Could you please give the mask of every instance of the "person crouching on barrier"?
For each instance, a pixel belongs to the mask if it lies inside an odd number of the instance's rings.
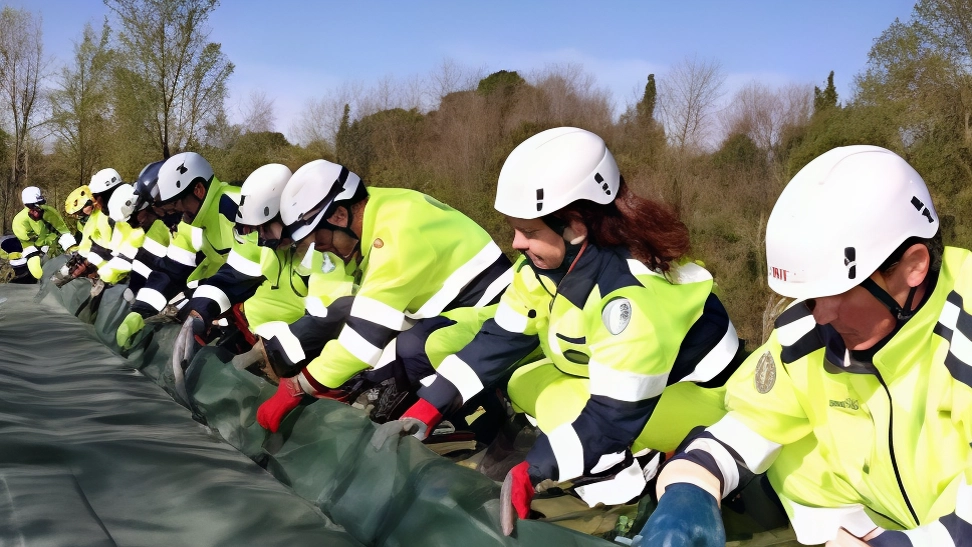
[[[208,332],[215,318],[230,311],[234,305],[242,303],[242,321],[234,315],[237,327],[246,334],[253,349],[234,358],[234,366],[241,369],[266,360],[261,338],[272,337],[281,329],[303,317],[308,289],[307,273],[301,268],[293,241],[286,233],[280,213],[281,196],[293,173],[285,165],[269,164],[259,168],[249,175],[241,187],[240,204],[236,219],[236,240],[225,264],[212,276],[202,281],[181,314],[192,319],[194,335],[201,336]],[[350,294],[350,277],[340,276],[345,288],[343,295]],[[262,368],[273,381],[278,376],[271,368]]]
[[[536,486],[545,481],[573,481],[575,492],[590,505],[626,503],[643,494],[661,459],[660,452],[671,451],[694,426],[713,423],[724,414],[721,384],[738,362],[739,340],[726,311],[714,292],[713,277],[701,266],[684,258],[689,248],[688,229],[668,207],[639,197],[629,190],[602,138],[582,129],[563,127],[544,131],[519,144],[502,165],[494,205],[514,229],[513,248],[521,252],[513,282],[504,293],[494,319],[487,321],[470,344],[442,361],[432,382],[417,392],[421,399],[405,413],[396,426],[421,438],[443,417],[478,393],[506,378],[518,360],[540,345],[546,358],[514,370],[507,389],[515,409],[535,419],[542,433],[524,461],[511,469],[503,486],[502,516],[504,534],[513,532],[513,512],[527,519]],[[373,441],[377,448],[383,443],[381,428]]]
[[[942,247],[939,218],[921,176],[901,156],[873,145],[836,148],[811,161],[792,178],[776,202],[765,229],[769,288],[796,301],[776,319],[774,330],[727,383],[727,416],[688,440],[662,471],[658,482],[659,504],[641,533],[640,546],[723,545],[722,522],[717,518],[720,503],[748,476],[766,471],[801,544],[896,546],[972,546],[972,355],[969,351],[972,334],[972,255],[968,250]]]
[[[406,330],[429,337],[436,331],[457,323],[443,316],[444,312],[466,313],[471,321],[481,320],[480,311],[494,303],[511,278],[510,262],[484,229],[463,214],[425,194],[407,189],[367,188],[358,176],[343,166],[318,159],[298,169],[288,183],[281,203],[283,218],[293,239],[299,241],[312,236],[318,249],[334,253],[352,268],[359,285],[353,298],[339,299],[326,309],[322,306],[308,312],[330,315],[330,308],[348,306],[347,319],[317,356],[305,354],[296,338],[273,337],[265,342],[272,361],[277,356],[292,363],[297,376],[281,379],[277,393],[258,408],[257,419],[269,431],[277,431],[283,418],[298,405],[305,395],[334,398],[333,392],[362,370],[378,374],[388,370],[402,370],[402,362],[401,344],[388,345]],[[312,314],[291,325],[292,332],[301,332],[305,323],[315,321]],[[415,350],[424,353],[421,343]]]
[[[234,228],[239,198],[239,188],[219,181],[208,161],[196,152],[183,152],[166,159],[159,169],[153,206],[157,215],[174,231],[164,257],[157,261],[157,266],[149,271],[144,284],[135,295],[131,310],[116,331],[116,341],[123,350],[131,347],[135,336],[145,326],[145,318],[162,313],[169,302],[181,293],[194,289],[200,280],[213,275],[225,262],[234,241]]]
[[[50,247],[57,243],[63,251],[73,251],[77,242],[59,213],[56,209],[48,205],[39,188],[31,186],[22,190],[22,201],[25,207],[15,216],[11,223],[12,232],[19,240],[23,249],[22,256],[31,275],[38,281],[43,275],[42,258],[53,252]]]

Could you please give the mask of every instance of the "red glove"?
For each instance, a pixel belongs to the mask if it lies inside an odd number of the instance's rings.
[[[509,536],[514,530],[516,518],[513,514],[514,510],[520,519],[526,519],[530,512],[530,505],[535,493],[535,488],[528,473],[529,463],[524,461],[512,468],[508,473],[501,488],[500,511],[501,528],[504,535]]]
[[[525,519],[529,516],[531,502],[535,494],[535,488],[528,473],[529,463],[525,461],[518,464],[511,469],[508,476],[512,478],[511,499],[511,503],[516,510],[520,519]]]
[[[417,431],[410,431],[406,430],[405,433],[412,434],[421,440],[425,440],[442,419],[442,415],[435,406],[424,399],[420,398],[399,418],[401,420],[412,419],[420,421],[425,427],[419,426]]]
[[[281,378],[276,393],[259,407],[257,413],[257,420],[261,426],[273,432],[277,432],[284,417],[292,410],[297,407],[305,394],[298,381],[297,376],[289,378]]]

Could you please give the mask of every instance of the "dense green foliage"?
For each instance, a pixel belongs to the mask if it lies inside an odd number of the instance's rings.
[[[492,207],[495,182],[507,154],[524,139],[547,128],[570,124],[602,134],[615,156],[626,181],[641,195],[666,202],[679,211],[690,229],[694,254],[715,274],[740,335],[755,343],[765,335],[764,312],[777,302],[766,286],[763,234],[771,207],[788,179],[810,160],[833,147],[861,143],[880,145],[900,153],[924,175],[943,218],[947,243],[972,247],[972,225],[960,221],[972,211],[972,33],[972,2],[919,1],[910,22],[897,21],[878,37],[849,97],[838,98],[834,79],[851,75],[821,75],[820,85],[772,89],[755,82],[726,104],[722,136],[710,139],[708,147],[673,146],[666,130],[666,74],[649,74],[642,96],[615,118],[608,98],[573,67],[563,67],[535,75],[504,69],[447,90],[423,108],[384,101],[364,108],[359,96],[342,97],[329,115],[332,125],[297,145],[278,132],[229,123],[222,103],[231,64],[200,30],[216,3],[211,0],[108,0],[115,16],[100,32],[86,27],[67,67],[48,83],[54,107],[52,146],[44,146],[44,132],[36,131],[27,140],[28,170],[22,174],[13,169],[14,128],[0,124],[0,183],[8,182],[13,172],[25,183],[38,184],[56,201],[99,168],[113,166],[129,181],[147,163],[189,148],[205,154],[222,180],[240,181],[261,164],[280,161],[293,169],[317,157],[342,162],[373,185],[409,187],[427,192],[474,217],[509,251],[510,230]],[[193,28],[158,26],[158,32],[174,33],[195,53],[184,62],[196,62],[215,95],[196,125],[165,129],[165,89],[155,88],[136,69],[152,60],[154,51],[137,49],[132,27],[121,15],[131,8],[196,14]],[[7,207],[5,222],[17,211]],[[165,20],[146,16],[146,22]]]

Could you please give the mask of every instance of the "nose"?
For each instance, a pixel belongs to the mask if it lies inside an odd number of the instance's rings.
[[[526,251],[529,247],[529,242],[527,238],[518,230],[514,230],[514,236],[512,244],[512,249],[520,251]]]
[[[840,299],[840,295],[834,296],[815,298],[812,312],[816,323],[822,325],[828,324],[834,321],[839,316]]]

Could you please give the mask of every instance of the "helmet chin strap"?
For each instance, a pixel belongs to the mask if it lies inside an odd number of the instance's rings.
[[[907,321],[915,313],[912,309],[913,301],[918,287],[911,287],[904,306],[899,305],[888,293],[869,277],[860,284],[865,289],[886,307],[899,322]]]

